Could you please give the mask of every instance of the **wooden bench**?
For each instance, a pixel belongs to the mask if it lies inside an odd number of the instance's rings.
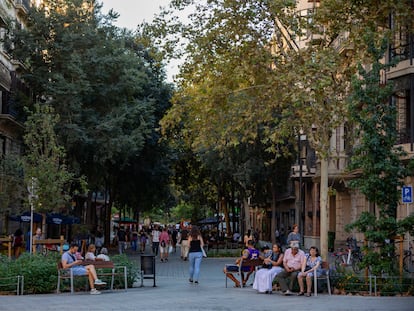
[[[32,251],[34,255],[36,252],[37,246],[40,245],[44,248],[45,251],[59,251],[61,256],[63,253],[63,245],[67,242],[64,240],[64,236],[60,236],[60,239],[42,239],[38,240],[35,238],[33,238]]]
[[[5,251],[7,249],[8,258],[11,258],[12,254],[12,246],[13,238],[10,234],[10,236],[4,237],[0,237],[0,244],[2,252],[3,250],[3,246]]]
[[[240,284],[243,284],[242,279],[242,271],[244,267],[253,267],[254,271],[256,271],[258,267],[259,267],[263,265],[263,259],[259,258],[255,259],[245,259],[241,258],[239,263],[238,266],[238,270],[236,271],[227,271],[227,267],[229,266],[233,266],[236,264],[227,264],[225,265],[226,273],[236,274],[240,276]],[[225,286],[227,289],[227,275],[225,275]],[[249,272],[244,272],[247,273]]]
[[[113,290],[115,276],[123,276],[124,280],[125,288],[125,292],[127,289],[127,270],[126,266],[115,266],[112,261],[83,261],[82,265],[89,265],[91,264],[95,266],[98,278],[108,276],[112,277],[111,278],[111,290]],[[74,292],[74,277],[87,277],[87,275],[77,276],[73,275],[72,269],[64,269],[60,260],[57,265],[58,274],[57,293],[60,293],[60,286],[61,280],[70,279],[71,294],[75,293]]]

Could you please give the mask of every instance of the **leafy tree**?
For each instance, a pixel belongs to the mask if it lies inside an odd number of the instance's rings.
[[[36,187],[35,191],[36,197],[34,200],[35,209],[40,212],[48,212],[57,211],[68,203],[70,197],[68,191],[71,182],[73,178],[73,174],[69,172],[65,163],[65,153],[63,148],[58,143],[57,137],[54,131],[54,127],[58,122],[59,118],[54,112],[53,108],[47,105],[40,105],[38,104],[34,106],[35,110],[29,114],[27,121],[25,123],[26,134],[24,136],[24,142],[26,147],[26,151],[23,158],[25,179],[26,185],[31,185],[32,178],[36,179]]]
[[[195,216],[196,207],[195,209],[195,207],[185,203],[180,203],[175,206],[175,207],[171,209],[171,216],[173,217],[174,221],[179,222],[182,220],[193,219],[198,219],[196,214]]]
[[[371,266],[373,273],[378,274],[383,272],[392,273],[395,266],[392,264],[394,260],[395,248],[394,244],[385,241],[393,241],[397,233],[401,232],[402,224],[398,223],[396,217],[400,196],[399,191],[408,172],[401,160],[405,152],[400,148],[395,147],[397,140],[397,131],[396,127],[397,107],[390,100],[393,90],[393,83],[383,85],[380,80],[380,72],[388,68],[393,64],[385,65],[381,63],[387,46],[387,40],[383,39],[380,46],[374,41],[375,35],[368,30],[364,38],[371,56],[370,69],[359,66],[359,75],[353,79],[353,86],[354,92],[351,98],[351,116],[358,126],[357,133],[361,143],[355,147],[350,169],[360,169],[359,177],[351,181],[351,186],[362,192],[370,202],[374,203],[378,209],[378,213],[364,212],[360,215],[359,219],[348,227],[350,229],[355,228],[364,233],[367,241],[380,247],[379,252],[367,247],[367,255],[363,259],[366,266]]]
[[[303,130],[308,137],[321,162],[320,200],[321,220],[321,250],[323,258],[327,258],[328,190],[328,162],[336,154],[329,144],[334,130],[347,121],[348,107],[345,100],[349,94],[351,76],[357,72],[356,64],[369,60],[367,44],[362,39],[368,26],[373,27],[376,33],[381,34],[386,26],[389,15],[392,11],[401,19],[409,19],[408,1],[350,1],[326,0],[314,5],[316,9],[311,15],[304,18],[296,13],[297,1],[232,1],[216,0],[205,2],[177,0],[172,2],[171,9],[182,10],[189,6],[196,6],[195,14],[190,15],[190,25],[178,24],[175,19],[168,20],[168,10],[157,19],[154,27],[143,27],[143,34],[157,34],[165,44],[165,52],[170,54],[171,46],[177,45],[177,33],[184,38],[182,54],[187,58],[178,77],[178,88],[172,108],[163,120],[164,130],[179,124],[183,137],[196,153],[211,149],[221,152],[244,143],[253,143],[259,137],[278,158],[286,153],[287,146],[292,145],[292,138]]]
[[[274,75],[270,64],[277,62],[268,45],[274,30],[274,21],[277,14],[284,18],[280,8],[293,8],[292,2],[285,6],[281,1],[254,1],[250,2],[230,1],[209,1],[207,4],[193,1],[172,1],[171,8],[180,10],[190,5],[196,6],[196,12],[190,16],[191,22],[187,25],[167,22],[166,15],[161,15],[154,27],[143,27],[143,34],[175,36],[178,32],[186,41],[184,52],[186,59],[178,79],[178,88],[172,108],[162,121],[164,131],[179,127],[179,137],[186,141],[193,151],[202,160],[203,166],[212,171],[211,179],[217,189],[219,198],[224,197],[231,203],[230,197],[233,190],[239,193],[241,199],[247,203],[246,191],[260,192],[266,183],[266,177],[261,176],[263,182],[256,178],[272,160],[281,156],[289,148],[282,147],[292,134],[292,129],[296,123],[293,115],[283,115],[283,107],[288,104],[282,90],[290,88],[283,74],[288,72],[283,67],[277,68],[278,75]],[[268,153],[265,157],[248,160],[250,153],[242,154],[247,150],[260,152],[262,142]],[[169,52],[175,37],[170,41],[166,40],[165,51]],[[262,167],[254,172],[256,164]],[[283,116],[287,122],[280,122]]]
[[[61,116],[56,128],[59,141],[67,152],[68,163],[77,175],[86,175],[91,189],[108,192],[110,199],[119,202],[118,207],[136,203],[142,197],[142,193],[136,194],[144,180],[132,175],[139,173],[137,169],[129,170],[141,158],[144,148],[149,145],[157,149],[157,123],[168,106],[171,88],[163,82],[165,75],[160,61],[153,58],[146,47],[131,33],[113,26],[113,21],[117,18],[117,14],[111,11],[107,15],[101,14],[101,6],[97,1],[69,0],[46,0],[38,7],[32,7],[28,15],[27,28],[14,30],[14,57],[20,59],[27,65],[28,71],[23,77],[34,93],[35,102],[46,102]],[[124,184],[116,184],[122,181],[125,173],[129,173],[124,180],[130,182],[127,195],[123,190]],[[152,154],[146,153],[150,159],[160,161],[163,153]],[[152,163],[146,159],[141,164]],[[109,235],[109,224],[105,231]],[[110,218],[109,209],[106,218]],[[153,184],[153,189],[160,189]],[[152,168],[144,168],[148,172]],[[30,105],[29,98],[26,105]]]

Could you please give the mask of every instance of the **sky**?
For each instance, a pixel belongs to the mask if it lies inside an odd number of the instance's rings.
[[[120,27],[124,27],[135,31],[137,25],[144,21],[149,22],[153,21],[154,14],[160,13],[160,6],[164,7],[169,4],[170,0],[100,0],[103,5],[102,12],[107,13],[112,8],[116,12],[120,14],[116,23],[115,24]],[[178,72],[179,61],[166,65],[167,77],[168,82],[173,82],[173,75],[177,74]]]
[[[153,18],[154,14],[160,12],[159,6],[167,6],[170,0],[100,0],[103,4],[103,12],[107,12],[112,8],[121,15],[118,19],[117,26],[124,27],[134,30],[138,24],[144,21],[151,22]]]

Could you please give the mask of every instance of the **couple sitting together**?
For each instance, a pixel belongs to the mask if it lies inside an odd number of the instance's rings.
[[[296,242],[291,243],[291,247],[283,253],[279,244],[274,244],[271,251],[267,246],[263,250],[263,254],[260,255],[259,251],[255,249],[252,242],[243,253],[242,258],[247,259],[257,258],[259,257],[263,259],[263,266],[256,273],[253,285],[254,289],[261,293],[272,293],[273,281],[275,277],[281,288],[284,295],[293,295],[292,290],[295,280],[298,280],[300,291],[297,295],[305,295],[304,288],[304,278],[306,278],[307,291],[306,296],[311,296],[312,280],[314,275],[320,276],[321,272],[321,264],[322,260],[316,247],[312,246],[306,256],[303,251],[299,249],[299,244]],[[254,271],[254,267],[246,267],[245,272],[247,272],[246,278],[242,272],[242,280],[244,286],[249,277]],[[240,283],[232,274],[227,272],[225,267],[226,276],[232,280],[236,285],[236,287],[240,287]],[[231,266],[227,266],[227,270],[232,269]],[[238,258],[236,265],[241,261]]]

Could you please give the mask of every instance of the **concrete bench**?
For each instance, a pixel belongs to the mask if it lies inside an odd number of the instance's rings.
[[[111,290],[113,290],[114,284],[114,280],[116,276],[121,276],[124,278],[125,290],[127,290],[127,270],[126,266],[115,266],[112,261],[83,261],[82,265],[89,265],[91,264],[95,266],[96,271],[99,278],[104,277],[111,277]],[[74,276],[71,269],[64,269],[60,260],[57,265],[58,274],[57,293],[60,293],[60,288],[61,280],[68,279],[70,280],[71,293],[74,294],[74,277],[87,277],[87,275],[78,276]]]

